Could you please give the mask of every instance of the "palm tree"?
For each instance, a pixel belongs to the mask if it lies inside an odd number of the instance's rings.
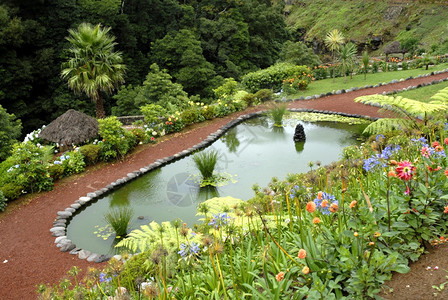
[[[341,47],[345,40],[344,36],[342,34],[338,29],[334,29],[327,34],[324,40],[324,42],[328,49],[332,52],[333,56],[333,60],[335,60],[335,53],[339,51]],[[335,73],[333,70],[333,81],[334,83]]]
[[[76,93],[85,93],[96,105],[96,112],[97,118],[104,118],[105,115],[102,98],[100,92],[111,93],[119,84],[124,82],[125,66],[122,62],[122,56],[120,52],[114,51],[115,42],[115,37],[108,34],[110,30],[110,27],[101,28],[99,24],[95,26],[87,23],[81,23],[77,30],[69,29],[70,36],[66,38],[71,44],[71,48],[67,49],[70,55],[69,60],[62,64],[61,78],[68,80],[68,86]]]
[[[346,75],[348,71],[352,71],[354,63],[354,59],[356,55],[357,51],[356,46],[352,43],[347,43],[347,44],[343,46],[340,50],[339,62],[341,63],[342,73],[343,71],[344,77],[344,83],[346,83]]]

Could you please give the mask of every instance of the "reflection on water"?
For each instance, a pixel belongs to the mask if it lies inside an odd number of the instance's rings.
[[[265,187],[272,177],[284,178],[288,173],[299,173],[308,170],[308,162],[320,160],[324,165],[338,159],[343,148],[355,142],[354,136],[362,127],[336,123],[302,123],[307,137],[306,142],[297,143],[293,141],[294,129],[298,121],[284,122],[285,127],[274,127],[270,119],[263,117],[246,121],[232,129],[206,149],[218,151],[219,157],[215,170],[219,173],[227,173],[234,181],[224,186],[199,188],[198,173],[190,156],[184,158],[162,167],[132,181],[92,203],[73,218],[67,229],[68,236],[78,247],[100,253],[107,253],[114,241],[113,235],[105,241],[93,234],[95,226],[105,226],[104,217],[109,208],[131,206],[136,214],[131,229],[153,222],[170,221],[178,217],[190,225],[197,221],[196,208],[199,203],[210,198],[220,196],[230,196],[246,200],[254,196],[251,187],[255,183]]]

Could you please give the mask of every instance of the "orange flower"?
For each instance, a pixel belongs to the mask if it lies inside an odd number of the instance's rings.
[[[436,148],[438,146],[440,146],[439,142],[435,141],[431,143],[431,147]]]
[[[349,206],[351,209],[355,207],[357,203],[357,200],[356,202],[355,200],[351,202]]]
[[[369,246],[372,246],[376,243],[373,242],[369,242]]]
[[[313,213],[314,212],[316,208],[316,204],[314,202],[310,201],[311,202],[308,202],[306,206],[306,210],[311,213]]]
[[[330,212],[334,213],[338,211],[338,204],[336,203],[332,203],[329,209],[330,211]]]
[[[381,233],[377,231],[376,231],[373,236],[376,238],[380,237],[381,235]]]
[[[448,170],[447,168],[444,172],[447,177],[448,177]]]
[[[313,224],[317,224],[321,222],[321,220],[317,217],[313,218],[313,222],[312,220]]]
[[[440,152],[444,150],[443,146],[439,145],[438,144],[435,148],[436,153],[437,152]]]
[[[300,249],[298,253],[298,257],[301,259],[305,259],[307,254],[306,250],[304,249]]]
[[[328,201],[327,200],[323,200],[321,203],[321,207],[324,208],[328,206]]]
[[[319,200],[323,200],[322,199],[323,192],[321,191],[319,191],[317,195],[317,197]]]
[[[445,206],[444,209],[444,214],[447,214],[448,212],[448,206]]]
[[[390,170],[388,173],[388,176],[391,177],[397,177],[397,175],[394,170]]]
[[[284,277],[285,273],[283,272],[279,272],[276,276],[276,279],[279,283]]]
[[[354,236],[357,237],[359,236],[359,233],[358,232],[354,232]]]
[[[396,165],[399,163],[395,160],[390,160],[389,163],[391,165]]]
[[[304,266],[302,270],[302,273],[306,275],[309,274],[310,270],[308,266]]]
[[[445,138],[444,140],[444,144],[447,145],[448,145],[448,138]]]

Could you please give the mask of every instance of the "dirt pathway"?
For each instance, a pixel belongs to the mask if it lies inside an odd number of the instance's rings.
[[[157,159],[172,155],[182,150],[193,146],[234,118],[242,114],[238,113],[229,116],[200,124],[182,133],[175,134],[171,138],[153,145],[144,145],[139,147],[135,153],[122,161],[111,164],[106,164],[89,169],[81,175],[64,179],[56,184],[54,190],[36,196],[31,200],[21,200],[26,203],[22,205],[9,205],[7,213],[1,214],[0,223],[0,299],[4,300],[17,299],[36,299],[36,286],[41,283],[57,283],[74,264],[84,270],[89,266],[99,267],[101,265],[80,260],[75,256],[60,252],[54,243],[54,239],[49,231],[52,226],[57,211],[63,210],[80,197],[101,188],[135,170],[148,165]],[[329,96],[315,100],[305,101],[296,101],[289,104],[289,108],[308,108],[380,117],[376,108],[353,102],[354,98],[363,95],[395,90],[448,77],[448,72],[438,75],[410,80],[376,88],[366,89],[344,94]],[[247,110],[244,114],[262,109],[261,106]]]

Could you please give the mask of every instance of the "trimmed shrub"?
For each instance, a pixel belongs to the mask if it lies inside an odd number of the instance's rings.
[[[193,107],[183,111],[181,114],[181,119],[184,124],[187,125],[198,122],[203,121],[203,117],[198,109],[194,107]]]
[[[214,113],[214,109],[213,106],[208,105],[203,108],[202,114],[206,120],[210,120],[214,118],[215,117]]]
[[[54,182],[55,181],[61,179],[64,175],[64,167],[60,164],[50,164],[48,167],[48,171]]]
[[[84,160],[87,165],[91,165],[95,164],[98,160],[100,155],[101,147],[100,145],[88,144],[83,146],[78,150],[82,153],[83,157],[84,155]]]
[[[129,144],[126,140],[125,135],[125,131],[122,127],[121,122],[114,116],[98,120],[99,124],[99,134],[103,139],[101,144],[101,150],[100,155],[103,160],[108,161],[113,159],[122,158],[129,150]]]
[[[242,99],[247,105],[247,106],[251,106],[255,104],[257,102],[257,98],[256,98],[255,94],[249,93],[245,95]]]
[[[5,184],[0,188],[5,198],[9,200],[13,200],[19,198],[22,193],[22,190],[25,188],[21,185],[17,185],[14,183],[10,182]]]
[[[273,99],[273,95],[274,95],[273,91],[269,89],[262,89],[257,92],[256,91],[255,95],[254,95],[256,99],[262,102],[268,101]]]
[[[308,67],[304,66],[298,66],[288,63],[278,63],[266,69],[246,74],[242,79],[242,82],[247,88],[250,92],[255,92],[261,89],[271,89],[276,92],[280,91],[284,80],[296,76],[300,76],[304,74],[310,74],[311,78],[311,71]]]

